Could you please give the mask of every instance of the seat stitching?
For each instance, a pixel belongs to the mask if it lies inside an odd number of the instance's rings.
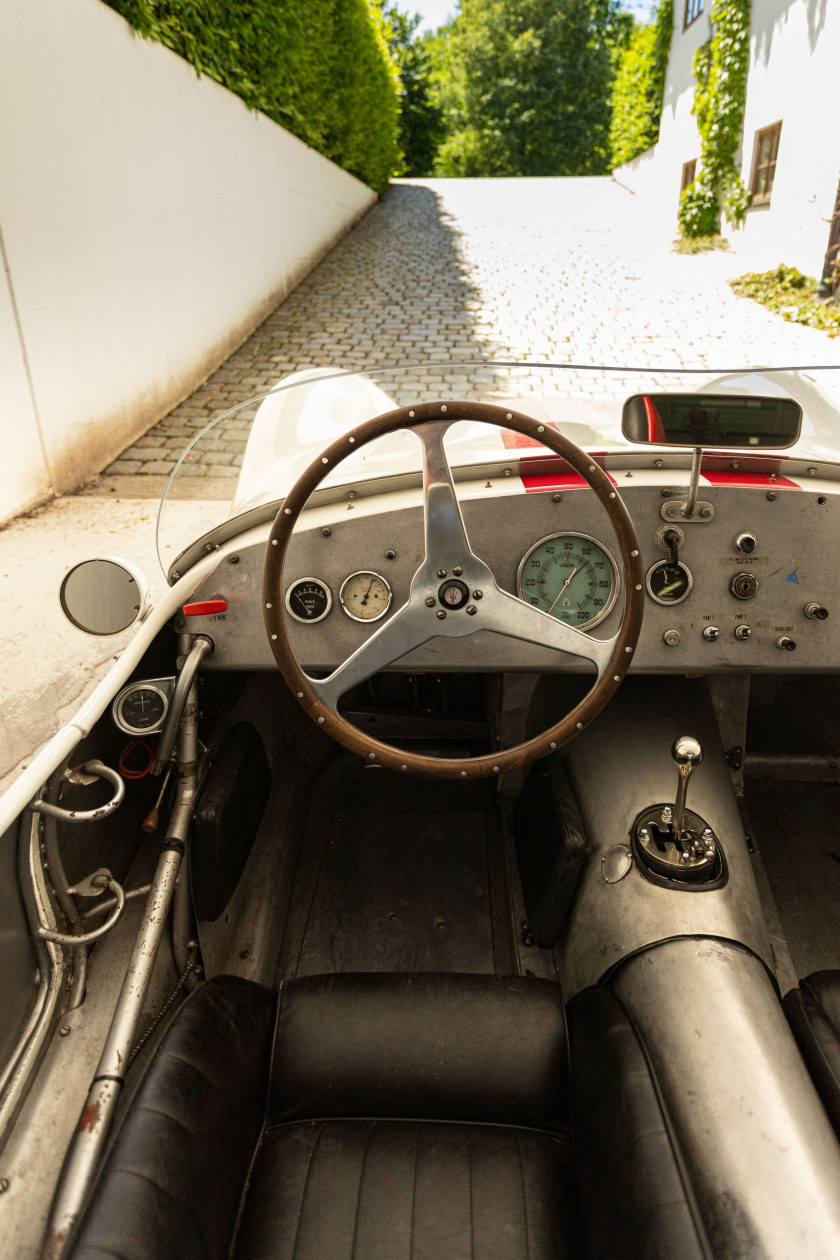
[[[351,1251],[351,1260],[354,1260],[356,1253],[356,1248],[359,1216],[364,1178],[366,1160],[371,1139],[375,1125],[375,1120],[368,1130],[363,1155],[361,1167],[357,1197],[356,1211],[354,1221],[354,1230]]]
[[[530,1260],[530,1243],[528,1221],[528,1216],[525,1187],[524,1174],[519,1136],[514,1130],[514,1137],[518,1159],[520,1175],[520,1182],[522,1194],[523,1214],[526,1248],[526,1260]]]
[[[419,1137],[419,1127],[415,1125],[415,1137],[413,1163],[412,1209],[411,1214],[410,1229],[409,1252],[409,1260],[413,1260],[414,1230],[417,1178],[417,1149]]]
[[[310,1175],[316,1151],[326,1126],[322,1122],[313,1143],[307,1165],[306,1174],[302,1191],[297,1223],[294,1238],[294,1245],[292,1255],[292,1260],[294,1260],[297,1254],[300,1231],[303,1215],[304,1206]]]

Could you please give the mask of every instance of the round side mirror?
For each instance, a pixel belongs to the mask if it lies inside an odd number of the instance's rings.
[[[126,561],[108,558],[95,558],[76,565],[65,575],[60,588],[61,611],[76,628],[92,635],[103,636],[116,634],[128,628],[144,614],[148,606],[148,585],[141,571]]]

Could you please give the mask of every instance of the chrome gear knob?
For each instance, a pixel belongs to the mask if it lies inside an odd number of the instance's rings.
[[[678,840],[685,829],[685,809],[688,781],[694,771],[703,761],[703,750],[698,740],[689,736],[683,736],[676,739],[671,749],[671,754],[678,766],[679,778],[673,813],[673,834]]]
[[[690,736],[681,736],[674,741],[671,750],[671,755],[679,767],[681,774],[685,772],[684,767],[688,769],[689,776],[703,760],[703,751],[699,741]]]

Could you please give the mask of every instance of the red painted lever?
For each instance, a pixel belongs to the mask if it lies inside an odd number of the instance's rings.
[[[222,599],[204,601],[188,604],[183,606],[183,614],[186,616],[203,616],[221,613],[227,610],[227,601]]]

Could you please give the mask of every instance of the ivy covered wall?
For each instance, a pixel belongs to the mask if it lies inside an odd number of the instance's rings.
[[[211,0],[104,0],[143,36],[157,40],[187,60],[199,72],[219,82],[312,147],[377,190],[382,190],[398,165],[397,136],[399,84],[378,5],[367,0]]]

